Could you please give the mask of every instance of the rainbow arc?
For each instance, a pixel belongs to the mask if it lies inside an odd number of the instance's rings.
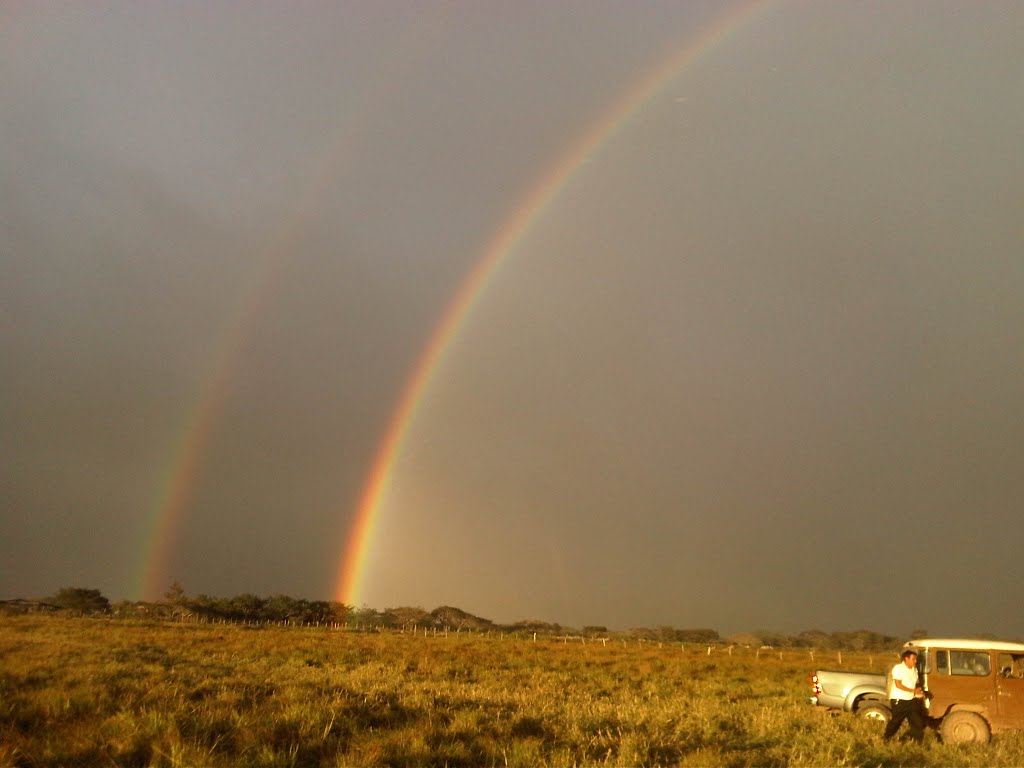
[[[334,593],[335,599],[351,606],[361,602],[368,552],[372,549],[374,530],[397,459],[414,425],[418,409],[427,390],[471,312],[504,264],[586,162],[623,128],[633,116],[698,59],[724,42],[769,4],[768,0],[753,0],[738,5],[718,19],[700,36],[669,56],[614,103],[572,143],[516,204],[487,244],[448,305],[415,364],[393,411],[376,452],[343,548]]]

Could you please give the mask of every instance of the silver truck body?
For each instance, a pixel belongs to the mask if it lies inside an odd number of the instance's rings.
[[[819,670],[812,676],[813,694],[810,699],[810,703],[830,709],[842,710],[855,713],[869,703],[883,706],[888,709],[886,682],[886,675],[832,670]]]

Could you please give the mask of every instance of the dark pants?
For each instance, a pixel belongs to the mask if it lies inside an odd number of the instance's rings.
[[[923,741],[924,715],[922,711],[921,700],[916,698],[911,700],[891,700],[892,716],[886,727],[883,736],[885,740],[891,739],[896,733],[905,719],[909,722],[909,737],[918,742]]]

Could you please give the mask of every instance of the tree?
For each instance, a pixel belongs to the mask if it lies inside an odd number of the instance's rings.
[[[354,624],[371,626],[383,621],[382,614],[376,610],[365,605],[358,608],[353,607],[349,612],[347,621]]]
[[[760,647],[767,647],[776,648],[787,647],[790,643],[790,639],[783,633],[771,630],[761,629],[751,633],[759,639]]]
[[[257,621],[262,619],[266,603],[264,599],[252,593],[244,593],[234,597],[227,601],[226,610],[227,617],[231,619]]]
[[[794,645],[801,647],[816,649],[831,649],[834,645],[834,640],[831,635],[821,630],[815,629],[802,631],[795,636]]]
[[[110,608],[109,600],[96,589],[90,589],[66,587],[60,589],[49,601],[60,608],[69,611],[82,614],[103,613],[109,612]]]
[[[328,619],[330,621],[341,623],[346,623],[351,612],[351,608],[343,603],[336,601],[330,601]]]
[[[682,629],[677,631],[676,640],[688,643],[716,643],[722,641],[717,630],[706,628],[695,628],[693,629]]]
[[[383,613],[382,618],[385,625],[393,627],[412,627],[427,626],[430,617],[427,611],[419,607],[398,607],[386,609]]]
[[[459,631],[463,629],[469,629],[479,631],[488,631],[495,625],[490,620],[479,617],[457,608],[449,606],[441,606],[430,612],[429,617],[431,623],[436,627],[449,627]]]
[[[305,613],[303,619],[305,622],[327,623],[331,621],[334,613],[334,609],[331,602],[315,600],[306,602]]]
[[[163,596],[164,602],[169,609],[171,615],[178,620],[191,614],[188,597],[186,595],[183,587],[179,581],[174,580]],[[163,609],[166,613],[167,608]]]
[[[185,593],[182,585],[178,580],[174,580],[164,595],[164,601],[172,605],[179,605],[184,603],[186,599]]]
[[[263,611],[263,617],[267,620],[277,622],[288,620],[299,620],[302,618],[303,608],[302,602],[286,595],[276,594],[267,599]]]
[[[834,632],[832,636],[835,647],[842,649],[850,649],[859,651],[872,650],[883,650],[896,647],[898,639],[869,630],[862,630]]]

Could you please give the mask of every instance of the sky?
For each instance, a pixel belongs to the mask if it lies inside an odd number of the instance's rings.
[[[51,595],[64,586],[98,588],[111,599],[155,599],[176,579],[190,595],[282,594],[379,608],[450,605],[502,623],[533,619],[573,626],[713,628],[725,632],[872,629],[1024,638],[1019,547],[1024,537],[1024,152],[1024,6],[1014,1],[765,0],[669,2],[154,2],[4,3],[0,16],[0,599]]]

